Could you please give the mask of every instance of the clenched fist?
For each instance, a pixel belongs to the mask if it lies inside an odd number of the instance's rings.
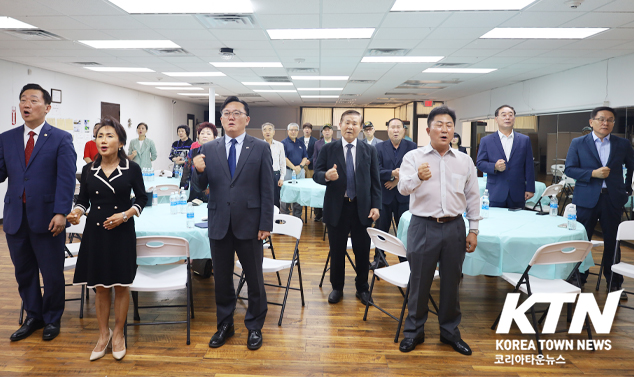
[[[504,160],[503,159],[499,159],[495,164],[495,170],[502,172],[506,169],[506,165]]]
[[[605,179],[609,176],[610,172],[610,168],[606,167],[602,167],[598,169],[592,171],[592,177],[596,178]]]
[[[206,166],[205,161],[205,155],[201,153],[194,157],[193,160],[194,167],[196,168],[197,172],[201,173],[205,171]]]
[[[429,168],[429,164],[427,163],[422,163],[418,168],[418,176],[420,180],[424,181],[429,180],[432,176],[431,172]]]
[[[337,167],[335,163],[332,168],[327,171],[325,175],[326,179],[330,181],[334,181],[338,179],[339,177],[337,171]]]

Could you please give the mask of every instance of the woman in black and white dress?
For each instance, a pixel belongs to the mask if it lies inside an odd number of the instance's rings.
[[[133,216],[139,216],[147,200],[141,169],[138,164],[128,159],[123,148],[126,142],[126,132],[116,120],[106,119],[99,130],[96,141],[99,154],[95,161],[83,167],[79,196],[76,206],[66,219],[73,224],[77,224],[81,216],[90,210],[88,214],[75,272],[74,283],[86,283],[88,288],[96,288],[96,308],[100,334],[99,340],[91,355],[91,360],[95,360],[104,356],[108,346],[112,346],[114,358],[119,360],[124,357],[126,352],[123,332],[129,305],[129,287],[134,280],[136,273],[136,237]],[[108,328],[111,298],[111,290],[114,286],[115,293],[115,321],[114,332]],[[136,198],[133,206],[130,197],[131,191],[134,191]]]

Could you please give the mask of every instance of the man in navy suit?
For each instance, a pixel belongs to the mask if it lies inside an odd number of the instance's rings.
[[[11,335],[10,340],[15,341],[25,339],[38,329],[44,328],[43,340],[53,340],[60,333],[60,320],[64,310],[65,298],[65,282],[63,273],[66,215],[70,212],[75,188],[76,156],[70,133],[54,128],[44,120],[51,107],[51,98],[49,93],[38,84],[27,84],[20,92],[20,111],[25,124],[0,134],[0,183],[8,179],[8,187],[4,202],[3,226],[14,267],[19,292],[28,316],[21,328]],[[44,295],[40,287],[40,272],[43,279]]]
[[[573,201],[577,208],[577,220],[583,224],[587,232],[588,239],[591,240],[597,220],[600,222],[604,241],[603,272],[609,287],[616,243],[616,236],[624,205],[631,193],[630,183],[634,169],[634,152],[629,141],[611,134],[615,124],[615,111],[609,107],[600,107],[593,109],[589,122],[594,132],[572,140],[566,159],[565,174],[570,177],[576,179]],[[622,275],[615,274],[611,286],[612,291],[620,291],[623,280]],[[626,185],[622,174],[622,168],[624,164],[627,169]],[[627,299],[626,292],[622,292],[621,299]]]
[[[271,151],[268,143],[248,135],[245,130],[250,120],[248,104],[237,97],[229,96],[221,108],[221,120],[226,136],[204,144],[200,153],[193,160],[197,173],[192,178],[197,180],[199,187],[209,187],[210,192],[208,206],[208,232],[214,269],[215,293],[217,309],[217,331],[210,340],[209,346],[213,348],[221,347],[227,339],[235,334],[233,316],[236,304],[236,295],[233,283],[234,257],[236,253],[242,265],[248,287],[248,306],[244,321],[248,332],[247,347],[254,351],[262,346],[262,329],[267,311],[267,301],[262,272],[263,250],[262,240],[266,239],[273,228],[274,188]]]
[[[400,167],[404,156],[407,152],[417,149],[417,145],[411,141],[404,140],[405,130],[402,120],[398,118],[392,118],[388,123],[388,132],[389,140],[376,144],[377,153],[382,187],[382,207],[379,220],[378,229],[388,232],[390,228],[393,215],[397,227],[403,213],[409,209],[409,196],[403,196],[397,189],[399,178]],[[385,266],[379,256],[380,250],[375,248],[375,253],[374,260],[371,264],[370,269],[378,268]]]
[[[499,131],[481,139],[477,157],[477,168],[487,174],[487,186],[491,207],[516,208],[524,208],[525,202],[534,196],[535,188],[535,179],[532,149],[529,136],[513,132],[515,113],[514,108],[508,105],[504,105],[495,110],[495,119],[499,127]]]

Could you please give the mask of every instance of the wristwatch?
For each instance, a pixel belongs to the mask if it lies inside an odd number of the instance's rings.
[[[304,165],[300,165],[302,164],[299,165],[302,170],[304,167]]]
[[[479,230],[477,229],[471,229],[470,228],[469,233],[473,233],[477,236],[479,234]]]
[[[126,213],[124,212],[122,212],[123,222],[127,222],[128,221],[128,217]]]

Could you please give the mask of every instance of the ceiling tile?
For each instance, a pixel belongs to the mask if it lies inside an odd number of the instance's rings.
[[[320,25],[321,17],[317,14],[286,14],[282,15],[278,14],[257,14],[255,16],[259,25],[264,29],[283,29],[306,28],[315,28],[324,27]]]
[[[594,12],[588,13],[572,20],[561,25],[563,27],[606,27],[613,28],[622,26],[629,23],[634,22],[634,13],[600,12]]]
[[[386,40],[409,39],[419,41],[424,39],[431,33],[432,29],[427,27],[423,28],[383,28],[376,30],[373,36],[372,41]]]
[[[385,17],[381,27],[393,27],[406,28],[410,27],[414,28],[427,27],[435,28],[442,24],[451,14],[451,12],[389,12]]]
[[[495,27],[520,13],[516,11],[481,12],[463,11],[465,12],[455,12],[442,23],[442,28],[458,27],[463,28],[491,28]]]
[[[585,13],[581,12],[558,12],[553,11],[549,12],[522,12],[497,26],[500,27],[558,27],[565,23],[578,17]]]

